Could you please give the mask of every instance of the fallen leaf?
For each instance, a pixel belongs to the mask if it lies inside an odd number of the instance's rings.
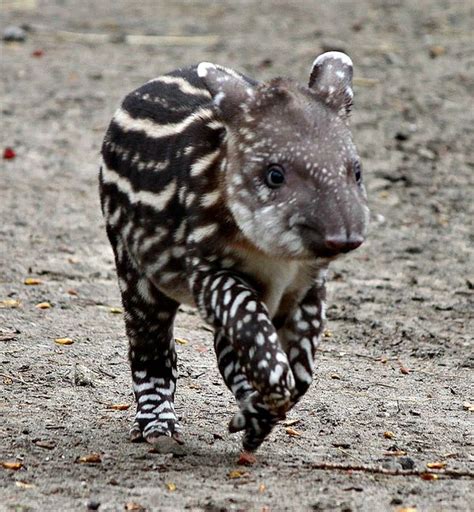
[[[101,455],[97,453],[92,453],[87,455],[79,457],[79,458],[75,460],[80,463],[86,463],[95,464],[100,463],[102,462]]]
[[[445,54],[447,52],[446,51],[445,47],[438,45],[434,45],[429,48],[429,54],[432,59],[436,58]]]
[[[69,289],[68,291],[67,289],[67,293],[70,295],[77,296],[78,294],[78,292],[77,291],[73,289]]]
[[[176,491],[176,484],[172,482],[168,482],[167,484],[166,482],[166,487],[167,487],[169,491],[173,492]]]
[[[50,303],[48,302],[41,302],[35,305],[35,307],[39,309],[50,309],[52,307]]]
[[[39,285],[43,283],[42,280],[41,280],[37,278],[33,278],[29,277],[24,280],[24,284],[27,285],[33,286],[35,285]]]
[[[427,481],[433,480],[437,480],[439,478],[438,475],[431,473],[423,473],[419,476],[424,480],[428,480]]]
[[[175,342],[181,345],[187,345],[189,342],[187,340],[180,338],[175,338]]]
[[[232,479],[236,479],[245,477],[249,476],[249,473],[244,471],[238,470],[233,470],[228,473],[228,478]]]
[[[28,483],[23,481],[17,480],[16,482],[15,480],[15,485],[20,488],[26,489],[33,488],[36,486],[33,484]]]
[[[290,427],[286,427],[285,430],[288,435],[292,437],[300,437],[302,434],[298,431]]]
[[[341,380],[341,378],[338,374],[334,373],[330,375],[330,378],[336,380]]]
[[[15,470],[15,471],[20,469],[23,467],[23,463],[19,462],[13,462],[5,461],[1,461],[0,464],[3,468],[11,470]]]
[[[114,404],[107,406],[107,409],[123,411],[123,410],[127,410],[130,408],[130,404]]]
[[[238,465],[243,465],[247,466],[255,464],[257,459],[254,455],[248,452],[244,451],[242,451],[237,462]]]
[[[400,372],[405,375],[406,375],[410,374],[410,370],[401,364],[400,365]]]
[[[384,438],[389,439],[393,439],[395,438],[395,434],[391,431],[385,431],[383,434]]]
[[[434,469],[443,469],[447,466],[447,462],[439,461],[435,461],[437,462],[428,463],[426,464],[427,468]]]
[[[266,489],[266,485],[264,483],[260,483],[259,488],[258,486],[258,490],[260,493],[264,493]]]
[[[474,412],[474,404],[467,402],[465,402],[461,405],[463,405],[463,409],[466,410],[470,412]]]
[[[406,451],[400,450],[389,450],[384,453],[385,456],[393,456],[397,457],[400,456],[404,456],[408,453]]]
[[[75,342],[70,338],[67,337],[63,338],[57,338],[53,341],[57,344],[60,345],[71,345]]]
[[[386,356],[382,356],[380,357],[380,361],[382,364],[386,364],[388,362],[388,358]]]
[[[9,160],[10,159],[14,159],[16,156],[16,154],[14,150],[10,147],[6,147],[4,150],[3,155],[3,159]]]
[[[56,446],[56,442],[49,440],[34,440],[33,443],[37,446],[41,448],[48,449],[50,450],[55,448]]]
[[[0,309],[15,308],[16,308],[20,307],[21,303],[19,300],[13,299],[6,299],[0,301]]]
[[[288,419],[281,422],[282,425],[287,426],[292,426],[300,422],[302,420],[298,418],[296,419]]]
[[[397,512],[417,512],[417,509],[414,507],[405,507],[397,510]]]
[[[203,388],[198,384],[194,383],[190,383],[189,386],[189,388],[194,389],[196,389],[199,390]]]
[[[331,330],[327,329],[325,329],[323,333],[323,337],[328,338],[333,337],[333,332]]]
[[[32,51],[32,56],[38,58],[42,57],[44,55],[44,51],[40,49],[39,49]]]
[[[109,312],[113,314],[121,314],[123,313],[123,309],[119,307],[111,307],[110,309],[109,307]]]
[[[127,504],[126,502],[125,509],[126,511],[141,512],[145,512],[146,510],[147,509],[143,506],[135,502],[128,502]]]

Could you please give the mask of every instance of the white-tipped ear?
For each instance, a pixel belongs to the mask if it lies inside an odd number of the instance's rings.
[[[352,61],[349,56],[344,53],[335,51],[331,51],[322,54],[315,59],[311,70],[309,82],[309,87],[317,93],[325,103],[337,110],[342,117],[347,117],[350,111],[352,104],[353,93],[352,86],[353,66]]]
[[[244,107],[246,103],[254,94],[254,89],[252,84],[248,82],[238,73],[230,69],[214,64],[207,62],[201,62],[197,68],[197,73],[209,91],[212,97],[213,103],[223,115],[223,117],[230,117]]]

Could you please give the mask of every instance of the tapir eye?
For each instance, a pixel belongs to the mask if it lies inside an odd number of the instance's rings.
[[[272,164],[268,166],[266,176],[266,184],[271,188],[279,188],[284,184],[285,180],[285,174],[283,169],[280,165]]]
[[[360,185],[362,178],[362,171],[361,167],[360,162],[355,162],[354,167],[353,167],[355,179],[358,185],[359,183]]]

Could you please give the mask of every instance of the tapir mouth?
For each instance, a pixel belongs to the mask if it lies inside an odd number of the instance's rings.
[[[322,235],[316,227],[305,224],[300,224],[299,227],[304,241],[310,251],[318,257],[330,258],[345,254],[358,248],[364,241],[364,237],[358,234],[344,235],[334,235],[328,234]]]

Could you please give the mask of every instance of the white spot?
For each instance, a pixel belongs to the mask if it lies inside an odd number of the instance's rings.
[[[214,64],[207,62],[202,62],[198,65],[197,69],[197,73],[200,78],[203,78],[207,76],[209,69],[216,69],[216,67]]]
[[[214,97],[213,101],[216,106],[219,107],[221,103],[225,98],[225,93],[222,91],[221,91]]]
[[[246,310],[251,312],[255,312],[257,306],[256,301],[249,301],[246,306]]]
[[[313,67],[322,65],[326,60],[340,60],[345,66],[353,67],[353,63],[350,57],[346,54],[342,52],[334,51],[329,51],[331,52],[326,52],[322,54],[315,59],[313,63]]]
[[[300,352],[299,351],[298,347],[292,347],[290,351],[289,356],[290,361],[294,361],[293,360],[298,358]]]
[[[307,330],[309,327],[310,326],[308,322],[304,321],[299,321],[297,324],[297,328],[302,331]]]
[[[314,315],[317,314],[318,310],[317,306],[307,304],[302,306],[303,310],[310,315]]]
[[[283,368],[281,365],[277,365],[274,370],[273,369],[270,373],[269,380],[269,384],[271,385],[275,385],[279,383],[283,373]]]
[[[293,370],[293,372],[296,377],[301,381],[310,384],[312,381],[312,377],[303,365],[299,362],[298,362],[294,365]]]

